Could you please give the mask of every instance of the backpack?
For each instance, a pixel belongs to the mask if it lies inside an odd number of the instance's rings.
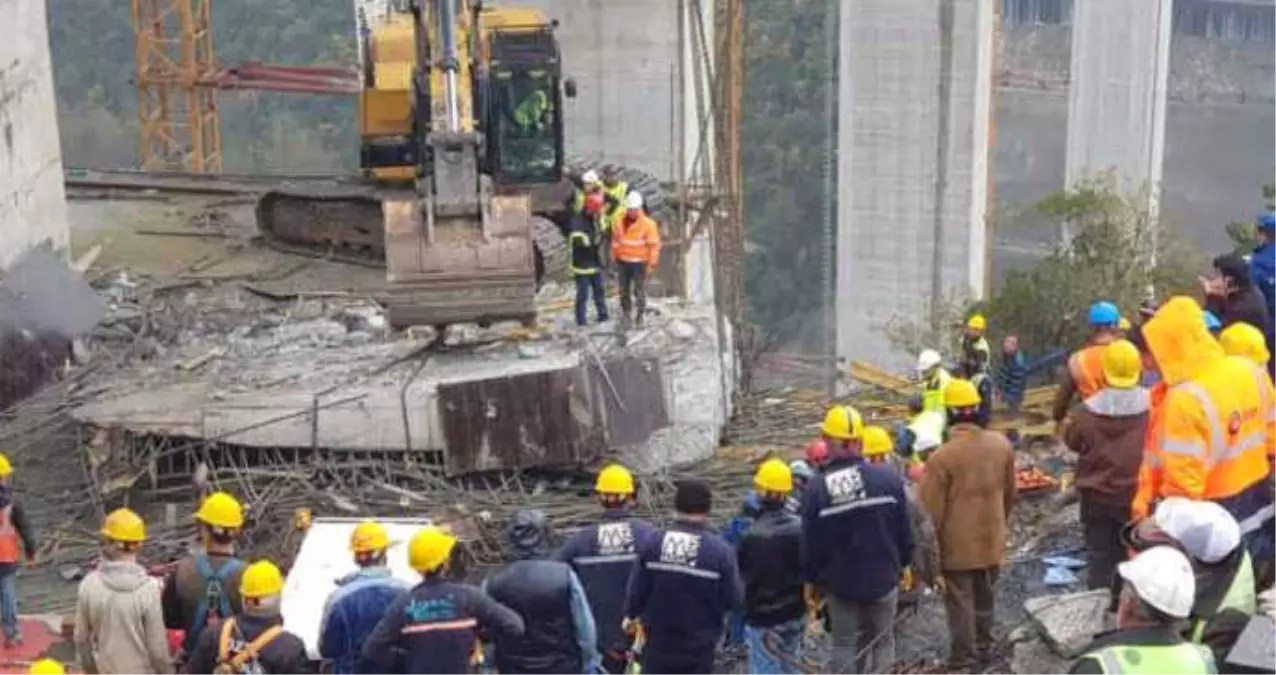
[[[280,625],[270,626],[249,643],[243,643],[234,617],[225,621],[222,627],[219,643],[218,662],[212,673],[219,675],[262,675],[266,672],[262,667],[258,658],[261,652],[284,631]]]
[[[214,571],[207,555],[201,552],[194,555],[194,561],[204,585],[204,593],[197,605],[190,628],[188,629],[184,646],[187,653],[191,653],[194,649],[200,634],[207,625],[217,620],[230,617],[232,612],[229,598],[225,591],[225,585],[234,574],[243,569],[244,563],[236,558],[229,558],[219,570]]]

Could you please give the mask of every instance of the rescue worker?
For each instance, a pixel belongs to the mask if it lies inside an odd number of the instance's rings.
[[[357,524],[352,532],[349,546],[358,570],[337,580],[337,588],[326,600],[320,624],[318,649],[321,657],[331,662],[331,673],[355,673],[362,645],[393,601],[410,590],[411,584],[394,577],[387,563],[387,552],[391,543],[386,526],[372,520],[366,520]]]
[[[707,520],[713,503],[709,485],[702,480],[691,479],[678,482],[674,499],[676,512],[674,523],[653,537],[638,543],[638,558],[630,578],[623,626],[628,634],[645,633],[646,640],[642,655],[642,672],[648,674],[683,673],[713,673],[716,646],[722,636],[724,615],[742,606],[743,591],[734,550],[714,530]]]
[[[194,674],[233,673],[315,673],[302,639],[284,630],[281,614],[281,596],[284,584],[282,573],[274,563],[268,560],[260,560],[246,567],[241,576],[239,590],[243,610],[210,626],[201,633],[187,666],[187,672]]]
[[[1125,583],[1118,609],[1117,630],[1098,635],[1069,672],[1076,674],[1103,674],[1154,675],[1168,673],[1187,675],[1205,675],[1217,672],[1213,657],[1208,650],[1186,642],[1174,631],[1175,622],[1187,617],[1191,607],[1195,581],[1190,563],[1182,553],[1169,546],[1157,546],[1141,553],[1131,560],[1118,565],[1118,572]]]
[[[1088,322],[1092,332],[1085,346],[1071,355],[1060,379],[1052,414],[1057,429],[1072,405],[1075,396],[1084,401],[1101,389],[1103,385],[1101,359],[1104,347],[1119,337],[1120,312],[1112,302],[1100,301],[1091,305],[1088,315]]]
[[[1003,434],[983,429],[978,425],[979,394],[968,380],[955,380],[945,392],[945,404],[949,417],[949,440],[928,459],[920,485],[921,498],[932,518],[937,536],[946,610],[951,641],[948,667],[955,670],[964,669],[986,659],[992,646],[992,628],[994,621],[994,586],[1004,557],[1007,523],[1016,498],[1014,457],[1010,443]]]
[[[1271,338],[1272,326],[1271,313],[1264,296],[1254,285],[1250,275],[1250,266],[1240,255],[1228,254],[1214,258],[1212,274],[1200,279],[1206,295],[1205,308],[1216,315],[1224,328],[1236,322],[1245,322],[1259,328],[1268,339],[1268,350],[1272,350]]]
[[[632,474],[618,463],[603,468],[595,482],[595,493],[603,510],[598,523],[586,527],[571,536],[555,556],[559,560],[570,564],[585,591],[595,623],[603,669],[611,674],[624,672],[630,656],[628,641],[620,626],[624,618],[625,595],[630,574],[637,557],[637,542],[655,537],[656,529],[647,522],[633,516],[630,509],[635,501],[635,484]]]
[[[1131,528],[1127,542],[1133,550],[1140,550],[1162,544],[1174,545],[1188,556],[1194,568],[1196,584],[1189,625],[1185,635],[1192,642],[1211,648],[1217,662],[1222,663],[1251,617],[1256,611],[1255,575],[1251,559],[1242,543],[1239,525],[1227,511],[1214,502],[1194,501],[1179,497],[1171,497],[1159,503],[1154,514]]]
[[[1110,610],[1115,611],[1119,595],[1118,577],[1115,573],[1116,564],[1124,559],[1124,547],[1121,538],[1135,490],[1149,416],[1150,400],[1146,390],[1140,387],[1141,359],[1137,347],[1123,338],[1108,345],[1101,354],[1104,387],[1075,408],[1063,434],[1064,444],[1078,455],[1075,484],[1080,497],[1080,512],[1089,558],[1087,586],[1091,589],[1110,588]]]
[[[624,216],[614,223],[611,234],[613,259],[618,263],[618,271],[622,311],[628,326],[632,321],[641,327],[646,307],[646,282],[648,275],[658,267],[661,245],[659,227],[643,210],[643,199],[641,193],[635,191],[626,196]]]
[[[606,207],[603,213],[602,227],[605,234],[609,234],[626,211],[626,200],[630,192],[628,184],[620,178],[620,169],[610,166],[604,170],[600,187],[606,198]]]
[[[962,341],[963,365],[969,380],[979,373],[989,373],[991,360],[991,352],[986,336],[987,322],[985,317],[981,314],[974,314],[968,319]]]
[[[240,608],[240,575],[246,565],[235,555],[235,543],[244,522],[242,505],[232,496],[224,492],[213,492],[204,498],[194,517],[197,523],[198,542],[189,555],[179,561],[165,582],[162,597],[166,628],[187,631],[182,649],[189,654],[194,648],[204,627],[215,620],[236,614]]]
[[[772,458],[762,463],[755,474],[753,484],[761,503],[759,515],[737,546],[740,574],[744,584],[744,619],[750,673],[770,675],[792,672],[804,628],[803,582],[801,572],[802,520],[787,508],[788,498],[793,488],[792,470],[780,459]],[[782,656],[779,660],[773,654],[777,652]]]
[[[1224,353],[1230,356],[1240,356],[1265,369],[1268,365],[1270,357],[1264,337],[1259,329],[1245,322],[1237,322],[1223,330],[1219,337],[1219,341]]]
[[[1201,309],[1192,298],[1180,296],[1170,299],[1142,328],[1142,339],[1147,343],[1153,368],[1157,369],[1166,387],[1163,400],[1158,405],[1155,401],[1139,475],[1138,488],[1131,509],[1136,520],[1148,516],[1156,500],[1174,496],[1216,501],[1236,517],[1256,565],[1262,565],[1272,558],[1273,528],[1270,451],[1272,441],[1274,393],[1270,379],[1250,361],[1225,355],[1220,344],[1209,335],[1200,319]]]
[[[863,455],[864,424],[859,412],[848,406],[835,406],[827,412],[821,430],[830,445],[831,461],[822,474],[812,481],[803,502],[804,579],[808,583],[809,607],[813,609],[821,598],[827,601],[832,630],[832,669],[837,672],[886,672],[895,661],[894,623],[897,611],[898,585],[914,552],[902,477],[889,466],[865,463]]]
[[[582,174],[580,187],[573,189],[571,197],[569,200],[570,211],[573,215],[578,214],[583,210],[585,199],[592,194],[599,194],[606,202],[606,196],[602,189],[602,182],[597,171],[591,170],[587,170]]]
[[[61,663],[53,659],[43,658],[33,662],[27,672],[31,675],[65,675],[65,669]]]
[[[588,326],[588,306],[591,294],[596,310],[597,321],[601,323],[608,320],[604,276],[602,271],[601,234],[599,223],[600,214],[605,199],[600,191],[586,196],[581,212],[572,215],[570,219],[571,272],[575,281],[576,290],[575,303],[575,319],[578,326]]]
[[[11,648],[23,644],[19,626],[16,587],[16,576],[20,561],[24,558],[29,566],[35,564],[37,547],[34,529],[21,502],[17,499],[10,481],[14,469],[6,456],[0,453],[0,626],[3,630],[5,648]]]
[[[159,586],[137,562],[137,554],[146,538],[145,525],[141,517],[129,509],[121,508],[108,514],[99,530],[102,542],[100,563],[81,582],[78,590],[74,634],[74,640],[80,666],[88,673],[170,673],[174,671],[163,621]]]
[[[943,368],[941,355],[933,349],[926,349],[919,353],[917,364],[917,370],[920,376],[923,388],[922,401],[922,412],[943,413],[943,393],[945,389],[952,380],[951,375]]]
[[[909,411],[911,416],[907,424],[898,429],[895,443],[900,453],[915,463],[921,463],[942,443],[947,420],[945,412],[941,409],[937,410],[924,410],[923,396],[913,396],[909,402]]]
[[[914,553],[906,565],[900,584],[901,598],[916,599],[912,592],[918,579],[929,585],[934,585],[934,575],[937,568],[937,550],[935,546],[935,533],[929,515],[914,492],[906,483],[904,489]],[[904,478],[912,459],[900,457],[894,452],[894,443],[889,432],[884,428],[876,426],[867,426],[864,430],[863,456],[867,463],[889,466]]]
[[[518,613],[494,600],[474,586],[451,581],[447,579],[457,539],[437,526],[427,526],[418,531],[409,543],[408,562],[410,567],[422,575],[422,581],[408,593],[400,596],[387,608],[385,614],[363,645],[359,667],[362,672],[384,673],[471,673],[481,633],[492,639],[522,636],[526,626]]]
[[[1276,214],[1267,210],[1255,220],[1261,243],[1250,253],[1250,279],[1264,297],[1270,321],[1275,321],[1276,303]]]
[[[484,581],[484,589],[491,598],[517,612],[523,619],[525,631],[521,636],[499,635],[494,638],[496,672],[537,674],[578,673],[596,674],[601,664],[595,622],[584,590],[576,574],[567,563],[549,559],[551,531],[548,517],[539,510],[521,510],[516,513],[507,530],[507,558],[514,561]]]

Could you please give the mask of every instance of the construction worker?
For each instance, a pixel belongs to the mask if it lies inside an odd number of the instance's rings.
[[[658,267],[661,245],[659,227],[643,210],[643,198],[640,192],[633,191],[625,199],[625,214],[613,224],[611,234],[613,259],[617,262],[622,309],[627,326],[632,320],[641,327],[646,307],[646,279]]]
[[[790,510],[797,514],[801,512],[800,506],[807,487],[816,474],[815,470],[807,460],[794,460],[789,465],[794,484],[793,490],[789,497]]]
[[[361,653],[360,671],[376,673],[469,673],[475,664],[481,632],[491,639],[522,636],[526,625],[518,613],[487,596],[477,587],[448,580],[457,539],[437,526],[427,526],[418,531],[409,543],[408,554],[409,566],[422,575],[422,581],[408,593],[399,597],[389,605],[384,616],[364,643]]]
[[[914,590],[916,579],[933,585],[937,562],[937,554],[934,529],[928,514],[912,489],[906,484],[904,489],[913,547],[913,554],[906,567],[900,585],[901,599],[906,596],[913,600],[914,595],[908,595]],[[863,454],[865,462],[889,466],[903,477],[907,475],[907,469],[913,458],[900,457],[895,451],[895,445],[890,433],[885,428],[867,425],[864,429]]]
[[[902,477],[889,466],[865,463],[863,455],[864,425],[859,412],[848,406],[835,406],[827,412],[821,430],[830,445],[831,461],[823,473],[811,482],[803,503],[804,578],[810,586],[808,593],[813,608],[821,597],[827,601],[833,640],[831,669],[835,672],[886,672],[895,661],[894,623],[897,609],[898,585],[914,552]]]
[[[213,492],[204,498],[194,517],[197,523],[198,544],[189,555],[178,562],[164,584],[162,600],[166,628],[186,631],[183,649],[188,654],[194,649],[205,626],[217,620],[238,613],[241,607],[239,594],[240,576],[246,564],[235,555],[235,544],[244,522],[243,507],[236,498],[224,492]]]
[[[809,443],[804,449],[804,454],[805,460],[815,472],[822,471],[829,458],[829,453],[827,441],[823,438],[817,438]]]
[[[1242,631],[1256,611],[1255,575],[1251,558],[1242,543],[1239,525],[1225,509],[1213,502],[1193,501],[1180,497],[1171,497],[1159,503],[1154,514],[1131,528],[1126,542],[1134,551],[1169,543],[1184,552],[1192,562],[1196,579],[1196,587],[1187,636],[1192,642],[1209,646],[1219,663],[1223,662]]]
[[[513,111],[514,120],[522,136],[531,137],[541,135],[548,125],[550,117],[546,114],[552,112],[552,107],[549,97],[542,88],[533,88],[515,107]],[[528,86],[535,87],[535,85],[529,82]]]
[[[629,642],[621,628],[624,617],[625,594],[630,573],[637,558],[636,542],[657,536],[655,528],[645,521],[634,517],[630,509],[635,501],[635,484],[632,474],[618,463],[603,468],[595,482],[595,492],[603,511],[597,524],[589,525],[571,536],[554,557],[571,565],[585,591],[595,623],[602,666],[607,673],[622,673],[629,662]]]
[[[571,250],[571,271],[576,285],[575,316],[578,327],[588,325],[587,314],[589,299],[592,294],[598,323],[608,321],[604,276],[602,271],[601,232],[599,225],[600,213],[605,202],[602,192],[598,191],[590,194],[585,198],[582,210],[571,216],[569,239]]]
[[[1080,497],[1080,511],[1087,548],[1089,552],[1088,588],[1110,588],[1110,610],[1115,611],[1119,595],[1118,577],[1115,572],[1116,564],[1125,558],[1121,533],[1128,519],[1130,503],[1133,499],[1149,417],[1150,401],[1147,391],[1138,385],[1141,373],[1141,360],[1137,347],[1123,339],[1109,344],[1102,353],[1104,387],[1077,406],[1063,432],[1064,445],[1078,454],[1075,483]]]
[[[987,659],[992,645],[992,628],[994,621],[994,586],[1004,557],[1007,522],[1016,497],[1015,467],[1012,446],[1003,434],[981,428],[979,424],[979,395],[973,384],[965,380],[954,380],[945,392],[945,404],[949,418],[949,440],[928,458],[920,486],[921,499],[932,518],[939,543],[939,555],[951,643],[948,668],[962,670]]]
[[[583,209],[585,200],[587,196],[597,193],[606,200],[606,196],[602,191],[602,181],[597,171],[593,170],[587,170],[581,176],[581,184],[579,188],[573,189],[569,203],[571,214],[579,214]]]
[[[985,316],[981,314],[974,314],[968,319],[962,339],[963,367],[968,379],[973,379],[976,374],[988,372],[990,368],[991,352],[986,336],[987,322]]]
[[[1099,635],[1072,668],[1069,673],[1149,675],[1172,673],[1187,675],[1205,675],[1217,672],[1214,659],[1208,650],[1186,642],[1175,631],[1175,623],[1187,617],[1191,608],[1195,582],[1190,562],[1182,553],[1169,546],[1156,546],[1117,566],[1118,572],[1125,583],[1118,609],[1117,630]]]
[[[601,188],[606,197],[607,205],[603,213],[602,226],[604,233],[609,234],[628,208],[626,200],[630,192],[628,184],[620,178],[620,169],[613,166],[609,166],[604,169],[602,179]]]
[[[65,668],[61,663],[53,659],[43,658],[33,662],[27,672],[31,675],[65,675]]]
[[[1119,337],[1120,312],[1112,302],[1100,301],[1091,305],[1088,315],[1091,334],[1085,346],[1071,355],[1059,383],[1053,407],[1052,417],[1056,424],[1056,431],[1069,410],[1075,397],[1085,400],[1101,389],[1103,384],[1101,358],[1104,347]]]
[[[1274,394],[1270,378],[1250,361],[1225,355],[1219,343],[1210,336],[1200,318],[1202,310],[1192,298],[1181,296],[1170,299],[1142,328],[1142,337],[1148,348],[1152,367],[1158,370],[1166,387],[1160,404],[1153,395],[1153,410],[1131,513],[1137,520],[1147,516],[1156,500],[1174,496],[1218,502],[1237,519],[1256,565],[1262,566],[1272,558],[1273,530],[1273,508],[1270,484]]]
[[[744,628],[748,650],[749,672],[755,674],[778,674],[792,672],[803,632],[805,610],[801,570],[802,520],[787,508],[788,498],[793,488],[793,475],[788,465],[780,459],[772,458],[762,463],[755,474],[752,484],[760,499],[760,514],[736,546],[740,573],[744,586]]]
[[[102,542],[100,563],[81,582],[78,590],[74,637],[79,662],[87,673],[174,673],[163,620],[159,586],[137,562],[137,554],[146,538],[144,521],[133,511],[122,507],[110,513],[105,519],[100,530]]]
[[[551,531],[549,518],[540,510],[519,510],[507,528],[507,559],[514,560],[485,581],[482,587],[490,597],[517,612],[523,619],[525,631],[521,636],[501,635],[494,639],[495,666],[500,673],[552,674],[559,673],[597,673],[601,665],[594,619],[586,595],[576,574],[567,563],[549,559]]]
[[[0,626],[3,630],[5,648],[11,648],[23,644],[19,626],[16,587],[16,577],[19,563],[24,557],[28,565],[35,564],[37,548],[34,529],[21,502],[17,500],[10,481],[13,471],[11,463],[4,454],[0,454]]]
[[[943,413],[943,392],[948,385],[952,381],[952,377],[942,365],[942,357],[938,352],[932,349],[925,349],[918,355],[917,368],[923,386],[922,401],[922,412]]]
[[[305,645],[299,637],[284,630],[281,614],[281,596],[284,584],[282,573],[274,563],[268,560],[260,560],[246,567],[240,577],[239,594],[242,600],[242,611],[213,624],[203,630],[187,665],[187,672],[201,674],[224,673],[312,673],[316,670],[307,655]]]
[[[1239,255],[1233,253],[1214,258],[1212,274],[1200,279],[1206,297],[1205,308],[1217,316],[1224,328],[1236,322],[1245,322],[1259,328],[1268,339],[1268,350],[1272,350],[1272,311],[1263,295],[1250,277],[1250,265]]]
[[[627,633],[646,636],[641,665],[644,673],[713,673],[716,647],[723,634],[723,617],[743,604],[743,591],[734,550],[715,531],[708,521],[712,506],[712,494],[708,484],[698,479],[678,481],[674,501],[676,516],[672,524],[655,536],[638,544],[638,557],[629,583],[623,627]]]
[[[1264,337],[1259,329],[1245,322],[1236,322],[1222,331],[1218,339],[1225,353],[1230,356],[1240,356],[1265,369],[1268,365],[1270,357]]]
[[[918,463],[922,462],[942,443],[947,422],[946,414],[942,409],[929,411],[925,410],[923,396],[914,396],[910,398],[908,406],[910,415],[909,422],[897,429],[897,438],[894,442],[901,454]]]
[[[365,520],[356,525],[352,532],[349,546],[357,567],[356,571],[337,580],[337,587],[328,598],[325,604],[320,625],[318,646],[320,655],[331,663],[331,673],[355,673],[362,645],[393,601],[410,590],[410,584],[393,576],[387,562],[387,552],[391,543],[386,526],[372,520]]]
[[[1011,414],[1017,416],[1027,387],[1027,380],[1030,373],[1027,357],[1020,348],[1017,335],[1009,334],[1003,340],[1000,366],[997,370],[997,387],[1001,397]]]

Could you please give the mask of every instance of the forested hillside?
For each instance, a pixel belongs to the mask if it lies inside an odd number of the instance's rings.
[[[133,86],[134,48],[129,2],[93,0],[56,0],[49,3],[51,37],[64,157],[68,164],[105,167],[136,165],[137,157],[136,93]],[[291,172],[353,169],[357,163],[353,101],[347,97],[306,96],[250,92],[225,92],[220,97],[225,171]],[[302,2],[259,0],[218,0],[212,3],[215,41],[219,57],[228,64],[248,60],[294,64],[355,62],[355,48],[351,0],[309,0]]]

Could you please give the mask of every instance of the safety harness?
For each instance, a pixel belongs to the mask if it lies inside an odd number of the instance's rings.
[[[244,563],[236,558],[228,558],[219,570],[214,570],[207,555],[203,553],[195,553],[194,558],[195,565],[204,585],[204,592],[197,605],[191,625],[187,632],[184,648],[188,654],[193,652],[200,633],[210,623],[217,619],[229,618],[232,613],[229,597],[225,592],[225,585],[229,582],[230,578],[244,567]]]
[[[228,675],[235,674],[252,675],[264,673],[258,659],[261,652],[283,632],[282,626],[276,625],[270,626],[250,642],[243,644],[235,619],[230,617],[223,623],[219,642],[218,663],[213,672],[219,675]]]

